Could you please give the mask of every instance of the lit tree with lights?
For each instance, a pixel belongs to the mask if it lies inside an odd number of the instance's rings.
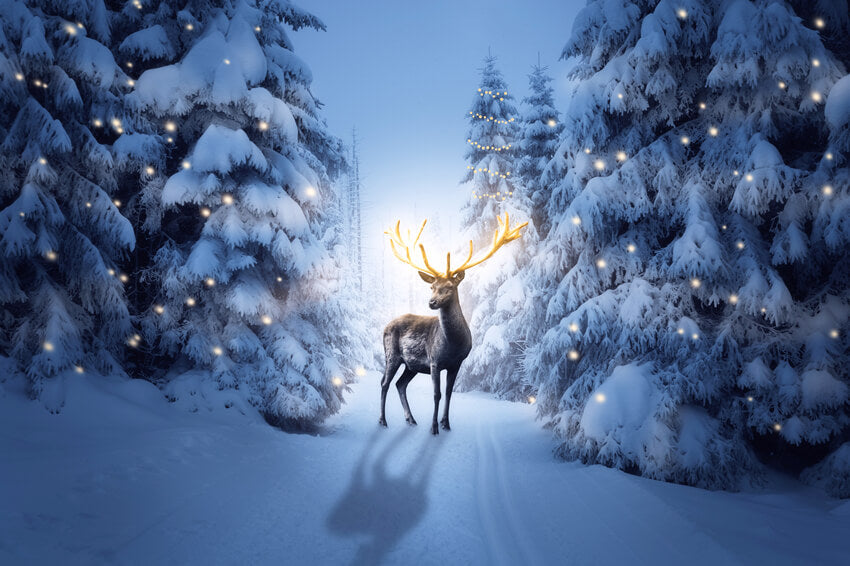
[[[478,249],[489,245],[499,214],[507,213],[518,221],[530,219],[532,206],[529,195],[522,185],[514,180],[517,176],[517,143],[520,134],[519,121],[513,99],[500,72],[496,67],[496,57],[488,56],[484,61],[480,83],[468,114],[470,125],[467,137],[467,174],[464,180],[472,184],[471,200],[462,210],[462,228],[467,237],[473,241]],[[536,228],[530,223],[521,242],[498,262],[486,265],[475,276],[474,283],[460,287],[473,337],[473,348],[460,373],[458,389],[482,389],[496,392],[511,399],[524,396],[519,367],[523,329],[508,323],[525,305],[519,274],[528,261],[529,254],[537,242]]]
[[[151,147],[151,173],[136,201],[145,218],[145,228],[162,240],[139,279],[149,289],[150,301],[142,317],[142,342],[180,367],[209,370],[219,388],[239,389],[273,423],[288,427],[308,427],[339,408],[343,388],[366,353],[344,303],[351,297],[340,278],[344,266],[343,217],[338,191],[331,182],[346,166],[341,142],[328,134],[310,89],[311,71],[293,52],[285,27],[324,29],[320,20],[285,1],[213,5],[206,3],[165,3],[141,9],[140,29],[127,37],[122,47],[144,67],[127,102],[144,124],[122,150],[128,155],[142,155]],[[166,65],[144,65],[144,61],[172,60]],[[172,391],[179,391],[181,380],[177,379]]]
[[[7,367],[4,374],[26,372],[31,394],[42,399],[49,409],[59,411],[64,401],[64,383],[71,375],[89,372],[122,373],[119,364],[125,341],[135,339],[123,286],[128,277],[118,266],[136,242],[132,227],[119,211],[112,142],[125,131],[120,99],[132,84],[111,54],[110,13],[103,1],[85,2],[7,2],[0,12],[0,215],[0,344]]]
[[[650,477],[710,487],[734,487],[745,473],[759,474],[754,452],[774,452],[781,467],[798,454],[794,447],[835,443],[847,429],[849,289],[846,216],[846,147],[825,102],[846,105],[850,95],[830,93],[845,70],[822,42],[815,21],[800,21],[789,3],[696,1],[649,4],[622,0],[617,7],[592,1],[579,15],[563,56],[579,58],[571,77],[576,80],[561,147],[543,177],[560,177],[547,205],[552,221],[538,264],[549,329],[526,357],[527,372],[539,391],[540,411],[549,417],[560,439],[563,456],[639,470]]]

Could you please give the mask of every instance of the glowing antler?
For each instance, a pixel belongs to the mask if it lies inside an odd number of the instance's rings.
[[[448,278],[461,271],[464,271],[482,263],[494,255],[496,251],[508,242],[519,239],[521,235],[520,231],[529,223],[525,222],[513,228],[510,228],[508,213],[506,211],[504,219],[497,217],[499,226],[495,231],[490,250],[482,257],[471,263],[473,254],[473,243],[470,239],[469,246],[469,253],[465,262],[459,267],[446,273]]]
[[[396,258],[420,271],[429,273],[438,277],[444,276],[429,264],[423,244],[419,244],[424,266],[417,265],[412,259],[410,248],[415,248],[427,222],[427,218],[422,223],[416,237],[412,243],[408,243],[401,235],[400,228],[400,219],[394,227],[383,232],[390,237],[390,242],[392,251]],[[404,251],[404,255],[400,252],[399,248]],[[408,229],[408,241],[410,237],[410,233]]]
[[[415,239],[410,243],[401,236],[400,225],[400,219],[394,227],[384,232],[389,236],[392,250],[396,258],[420,271],[426,272],[438,277],[450,278],[460,272],[480,264],[494,255],[496,251],[506,243],[521,238],[521,231],[529,222],[525,222],[513,228],[510,228],[508,213],[505,213],[504,219],[497,217],[499,225],[495,232],[490,250],[482,257],[472,263],[472,257],[474,252],[473,241],[469,241],[469,253],[463,264],[455,270],[451,268],[450,252],[447,256],[446,273],[441,273],[430,265],[423,244],[418,244],[421,253],[424,266],[416,265],[411,256],[410,247],[415,248],[428,220],[423,221]],[[408,241],[411,235],[408,230]]]

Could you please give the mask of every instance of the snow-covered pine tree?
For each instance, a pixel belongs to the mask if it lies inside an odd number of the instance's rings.
[[[143,279],[155,297],[143,315],[143,339],[177,361],[175,368],[194,368],[210,374],[220,388],[238,389],[274,423],[289,427],[310,426],[339,408],[344,386],[365,356],[355,322],[346,315],[343,273],[342,211],[338,191],[331,182],[345,167],[343,144],[328,133],[310,89],[311,71],[293,52],[287,29],[325,28],[318,19],[284,0],[217,4],[164,2],[141,10],[143,27],[125,40],[125,47],[141,56],[158,53],[174,63],[147,69],[138,78],[127,103],[151,129],[140,129],[137,140],[125,148],[128,155],[150,146],[166,148],[152,172],[162,179],[146,184],[139,200],[145,206],[149,231],[160,229],[164,239]],[[170,388],[177,395],[189,376],[172,381]]]
[[[466,238],[472,240],[478,250],[488,248],[497,227],[497,216],[508,213],[513,224],[531,219],[531,200],[524,188],[516,182],[517,144],[519,137],[519,119],[506,83],[496,65],[496,57],[488,56],[484,60],[479,87],[468,115],[470,123],[467,138],[468,149],[465,157],[468,161],[465,190],[471,190],[471,198],[462,211],[462,230]],[[521,240],[495,262],[488,262],[478,267],[460,287],[462,301],[473,337],[473,348],[459,375],[458,390],[480,389],[495,391],[512,399],[522,395],[519,370],[520,346],[517,342],[521,337],[508,332],[507,323],[524,305],[525,299],[518,274],[528,260],[528,254],[536,241],[536,230],[531,222],[524,230]]]
[[[120,99],[131,85],[111,54],[110,13],[102,0],[58,2],[33,0],[3,2],[0,14],[0,216],[0,347],[28,377],[31,395],[41,398],[51,410],[58,410],[64,402],[64,381],[69,375],[91,371],[121,373],[117,360],[133,331],[123,288],[125,276],[117,266],[135,244],[134,230],[118,209],[111,144],[124,128]]]
[[[768,444],[775,454],[835,440],[848,429],[848,305],[850,301],[846,220],[846,154],[834,132],[830,143],[823,103],[845,70],[822,43],[817,29],[807,28],[787,2],[734,1],[635,2],[620,0],[590,3],[578,16],[563,57],[576,57],[575,88],[565,122],[564,142],[550,169],[563,171],[561,183],[554,188],[549,207],[553,224],[542,252],[551,268],[543,279],[552,285],[547,308],[550,329],[525,360],[530,377],[539,389],[540,409],[553,422],[565,456],[639,471],[650,477],[710,487],[732,487],[758,465],[752,454]]]
[[[529,77],[530,94],[523,99],[524,106],[520,126],[520,139],[517,145],[518,152],[517,173],[521,183],[532,202],[532,218],[541,236],[545,235],[547,217],[545,208],[549,200],[550,188],[548,182],[544,182],[543,173],[549,163],[553,159],[563,127],[559,119],[559,114],[554,105],[552,79],[546,72],[547,68],[539,64],[534,66]]]

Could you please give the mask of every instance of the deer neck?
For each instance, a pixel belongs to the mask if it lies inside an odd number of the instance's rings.
[[[455,295],[449,303],[441,308],[440,307],[439,316],[440,325],[445,335],[450,341],[462,340],[468,340],[470,336],[469,328],[462,312],[458,297]]]

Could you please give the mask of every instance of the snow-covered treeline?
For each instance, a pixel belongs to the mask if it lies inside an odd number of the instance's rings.
[[[30,391],[54,410],[61,408],[63,383],[78,373],[127,374],[156,381],[172,396],[192,395],[200,380],[212,380],[217,388],[237,390],[274,423],[292,427],[313,424],[338,409],[346,383],[365,359],[363,308],[353,313],[347,307],[356,292],[342,230],[345,211],[336,181],[348,168],[343,143],[328,132],[310,88],[311,71],[292,49],[289,33],[304,27],[324,29],[320,20],[285,0],[267,0],[107,3],[102,0],[59,1],[4,2],[0,10],[0,345],[5,375],[26,373]]]
[[[471,355],[465,368],[477,382],[511,397],[534,394],[541,415],[554,427],[564,457],[638,471],[646,476],[714,488],[735,488],[744,480],[759,480],[764,463],[797,473],[805,465],[804,479],[825,484],[833,493],[850,497],[850,460],[848,453],[850,382],[850,223],[850,90],[847,3],[750,0],[592,0],[578,15],[562,57],[573,60],[571,101],[558,122],[558,149],[547,155],[548,141],[532,141],[546,107],[538,76],[525,106],[525,140],[513,155],[524,173],[508,203],[533,218],[540,242],[526,242],[527,265],[502,267],[506,275],[486,284],[486,308],[476,301],[471,319],[478,350],[503,359],[487,364]],[[468,225],[487,225],[481,199],[473,197]],[[507,360],[522,357],[519,377]],[[477,176],[481,156],[472,154]]]

